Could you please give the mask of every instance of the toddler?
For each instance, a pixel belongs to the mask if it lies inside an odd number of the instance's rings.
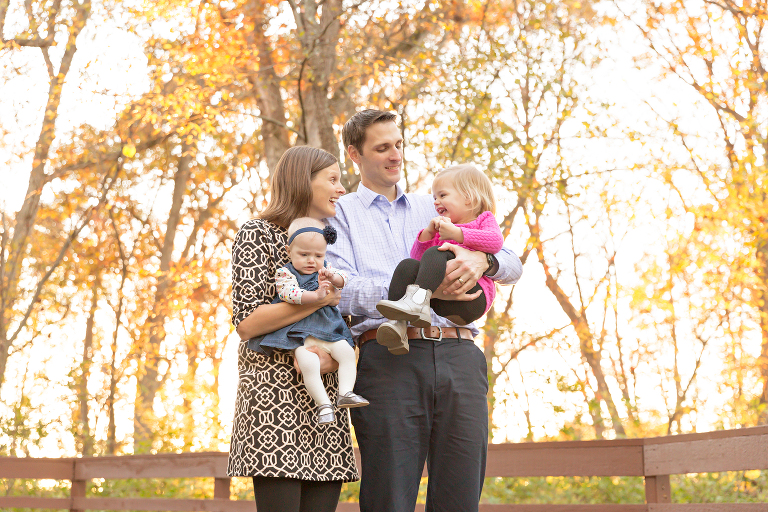
[[[370,403],[352,391],[356,380],[356,361],[351,333],[336,307],[324,306],[303,319],[276,331],[249,341],[249,348],[263,352],[276,348],[292,350],[302,374],[307,390],[316,403],[318,424],[332,423],[335,419],[333,407],[321,379],[319,357],[315,354],[306,348],[314,345],[327,353],[338,362],[339,395],[335,404],[341,408],[364,407]],[[323,300],[330,292],[332,286],[339,289],[345,286],[347,278],[343,272],[325,267],[324,260],[328,243],[333,244],[336,239],[336,231],[313,218],[303,217],[293,221],[288,230],[288,250],[291,263],[277,270],[275,277],[278,295],[274,302],[282,301],[294,304],[312,304]]]
[[[388,300],[379,301],[376,307],[383,316],[395,322],[384,322],[377,331],[377,341],[396,355],[408,353],[407,321],[418,327],[429,327],[431,323],[430,307],[439,315],[458,325],[465,325],[479,318],[490,308],[495,296],[495,285],[484,275],[467,294],[481,293],[472,301],[458,301],[431,299],[432,294],[445,278],[447,261],[456,257],[450,250],[441,251],[437,248],[446,241],[471,250],[494,254],[502,249],[503,237],[495,218],[495,200],[490,180],[473,165],[459,165],[444,169],[436,176],[432,188],[437,217],[433,218],[427,227],[420,232],[411,250],[411,258],[401,261],[394,272],[388,292]]]

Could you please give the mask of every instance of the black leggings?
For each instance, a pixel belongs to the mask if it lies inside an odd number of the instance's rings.
[[[257,512],[334,512],[337,508],[342,482],[338,481],[311,481],[287,478],[264,477],[258,476],[253,478],[253,483]]]
[[[404,296],[408,285],[415,284],[422,288],[434,292],[443,280],[446,272],[447,261],[456,257],[450,250],[441,251],[436,247],[430,247],[423,255],[421,261],[409,258],[401,261],[395,270],[392,278],[388,294],[388,300],[398,300]],[[430,303],[431,308],[439,315],[450,320],[458,325],[466,325],[478,319],[484,314],[487,303],[485,293],[481,292],[480,296],[470,301],[454,301],[438,299],[432,299]],[[468,293],[473,293],[483,290],[478,283]]]

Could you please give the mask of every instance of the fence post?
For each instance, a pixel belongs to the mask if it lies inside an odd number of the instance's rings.
[[[77,473],[76,468],[78,463],[77,459],[73,459],[70,499],[70,512],[83,512],[85,510],[75,507],[75,498],[85,498],[86,494],[86,480],[77,480]]]
[[[230,500],[230,488],[231,478],[215,478],[214,487],[214,499],[221,499]]]
[[[645,487],[646,503],[671,503],[670,479],[669,475],[657,475],[655,476],[645,476]]]

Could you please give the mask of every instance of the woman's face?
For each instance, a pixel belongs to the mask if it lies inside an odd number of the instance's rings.
[[[338,164],[336,163],[314,174],[311,182],[312,196],[308,213],[308,216],[320,220],[336,216],[336,202],[340,196],[346,192],[340,181],[341,175]]]

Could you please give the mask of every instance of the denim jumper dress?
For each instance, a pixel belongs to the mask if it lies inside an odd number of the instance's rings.
[[[309,335],[323,341],[334,342],[344,340],[354,349],[354,344],[351,333],[337,308],[332,306],[324,306],[308,316],[292,324],[271,333],[249,339],[248,344],[249,349],[271,356],[274,349],[292,350],[304,345],[304,341]],[[314,291],[319,288],[318,273],[304,275],[295,270],[292,264],[288,263],[286,267],[297,279],[299,287],[308,291]],[[277,296],[271,303],[278,303],[282,301]]]

